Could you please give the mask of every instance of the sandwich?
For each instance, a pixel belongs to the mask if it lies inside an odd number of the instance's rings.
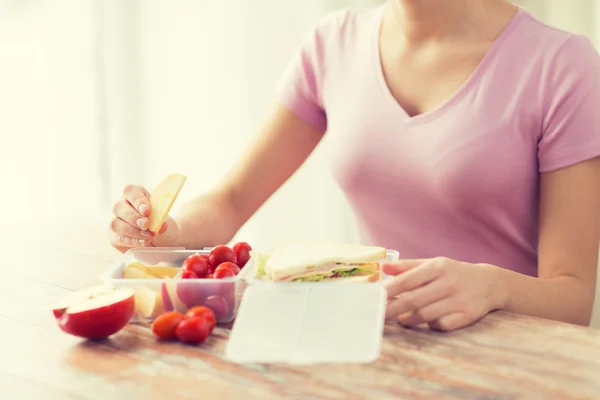
[[[386,248],[375,246],[370,246],[347,244],[315,243],[284,243],[275,247],[272,252],[268,254],[252,252],[251,256],[256,264],[256,272],[257,278],[271,281],[284,282],[320,282],[324,281],[345,283],[374,282],[380,280],[380,268],[379,261],[386,258]]]

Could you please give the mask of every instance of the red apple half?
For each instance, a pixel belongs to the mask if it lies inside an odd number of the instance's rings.
[[[57,320],[61,329],[68,334],[92,340],[102,340],[112,335],[125,327],[135,312],[135,300],[134,291],[130,289],[118,289],[105,285],[100,285],[91,288],[76,292],[60,300],[58,304],[53,308],[53,313]]]

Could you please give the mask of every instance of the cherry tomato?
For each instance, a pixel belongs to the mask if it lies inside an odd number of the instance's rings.
[[[190,270],[184,270],[181,275],[181,279],[197,279],[199,278],[197,274],[194,272]]]
[[[250,252],[252,249],[248,243],[244,242],[238,242],[232,248],[236,255],[237,260],[237,264],[239,268],[243,268],[250,259]]]
[[[240,269],[237,264],[230,262],[223,262],[225,263],[221,263],[217,268],[222,268],[220,269],[227,268],[231,270],[235,273],[233,274],[236,275],[240,272]]]
[[[221,263],[228,262],[237,263],[237,258],[235,252],[229,247],[224,245],[220,245],[213,248],[210,253],[209,259],[212,266],[216,269]]]
[[[207,298],[204,305],[209,308],[213,311],[215,315],[217,320],[220,320],[228,316],[229,308],[227,300],[220,296],[214,295]]]
[[[176,338],[176,330],[181,321],[185,318],[181,313],[175,311],[171,311],[162,314],[155,319],[152,325],[152,331],[156,337],[162,340],[171,340]]]
[[[199,278],[205,277],[208,272],[209,266],[209,256],[205,255],[195,254],[197,255],[192,255],[187,258],[183,263],[182,268],[186,271],[191,271],[195,273]]]
[[[214,279],[214,277],[213,273],[211,273],[207,275],[206,278],[207,279]]]
[[[232,268],[227,265],[220,265],[220,266],[216,268],[214,274],[213,273],[214,278],[219,279],[221,279],[236,276],[235,272]]]
[[[182,320],[176,328],[176,338],[183,343],[190,344],[198,344],[203,342],[208,336],[210,332],[209,323],[205,317],[191,317]]]
[[[195,306],[190,309],[185,313],[184,318],[186,319],[194,317],[201,317],[206,319],[209,325],[209,334],[213,330],[216,324],[216,317],[212,309],[208,307],[204,306]]]

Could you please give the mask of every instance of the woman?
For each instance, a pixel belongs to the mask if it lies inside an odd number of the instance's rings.
[[[227,242],[264,202],[295,172],[326,133],[336,151],[329,156],[335,177],[351,203],[367,241],[398,250],[405,260],[383,266],[385,273],[395,276],[385,283],[390,296],[386,314],[406,326],[426,325],[444,331],[465,327],[495,309],[586,325],[590,322],[595,290],[600,220],[600,58],[587,39],[546,26],[525,11],[504,0],[391,0],[378,7],[333,13],[318,24],[287,71],[278,89],[278,101],[251,149],[215,190],[186,204],[177,219],[169,219],[156,238],[147,233],[148,191],[131,185],[114,208],[111,243],[121,251],[138,246],[183,246],[195,248]]]

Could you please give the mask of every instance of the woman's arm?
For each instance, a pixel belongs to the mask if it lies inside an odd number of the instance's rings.
[[[383,265],[384,273],[396,276],[385,283],[390,299],[387,308],[387,318],[395,317],[405,326],[415,326],[425,323],[434,328],[446,331],[460,328],[470,324],[493,310],[502,309],[512,312],[584,325],[589,325],[592,311],[596,284],[596,274],[600,236],[600,157],[569,167],[542,174],[540,193],[540,233],[539,238],[538,277],[531,277],[488,264],[471,264],[441,257],[432,259],[406,260]]]
[[[540,192],[540,221],[538,278],[529,277],[507,270],[496,268],[497,280],[502,298],[500,307],[509,311],[585,325],[589,325],[591,317],[595,292],[600,233],[600,159],[596,158],[570,167],[542,174]]]
[[[237,163],[214,190],[190,201],[183,206],[179,215],[175,218],[176,224],[179,228],[177,245],[192,248],[215,245],[228,242],[242,226],[264,203],[304,162],[322,139],[324,132],[296,116],[284,106],[275,104],[262,126],[257,137]],[[162,245],[160,235],[152,242],[158,246]],[[173,222],[172,219],[168,224],[167,236]],[[171,246],[173,241],[166,237]]]

